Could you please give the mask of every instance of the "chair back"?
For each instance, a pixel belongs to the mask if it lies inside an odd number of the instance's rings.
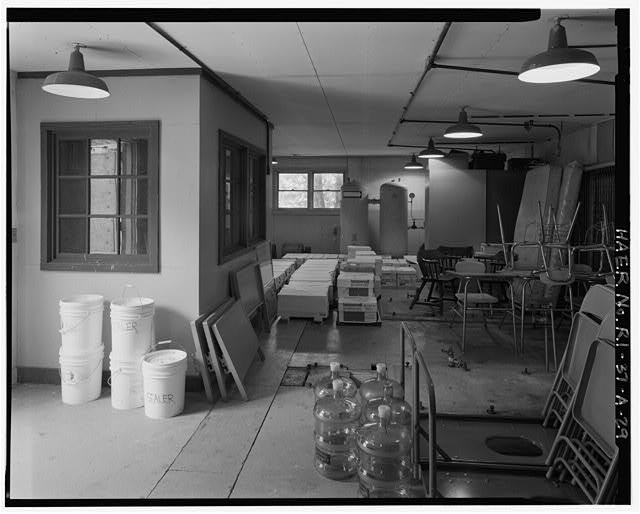
[[[590,317],[581,312],[577,312],[574,317],[570,332],[562,371],[562,375],[566,382],[575,390],[582,374],[589,349],[591,344],[597,337],[600,325]]]
[[[597,338],[611,342],[615,342],[615,308],[614,306],[604,318],[600,326],[598,331]]]
[[[614,305],[615,299],[614,291],[611,287],[599,284],[591,286],[585,295],[580,308],[580,312],[587,313],[596,317],[602,320]]]
[[[423,243],[418,249],[417,256],[418,265],[423,277],[427,279],[437,278],[438,275],[434,275],[433,273],[439,273],[439,259],[442,255],[438,250],[426,249],[425,248]],[[434,270],[433,261],[437,265]]]
[[[456,263],[455,268],[455,272],[466,273],[485,273],[485,264],[479,260],[471,259],[462,259]]]
[[[615,350],[613,344],[607,341],[597,340],[591,344],[580,383],[576,393],[572,411],[573,417],[596,442],[605,455],[612,459],[616,450],[615,429]]]

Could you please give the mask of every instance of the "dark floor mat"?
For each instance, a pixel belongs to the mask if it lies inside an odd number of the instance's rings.
[[[528,439],[522,437],[512,436],[491,436],[486,439],[485,442],[488,448],[502,455],[533,457],[537,457],[543,455],[543,450],[537,445]]]
[[[306,367],[288,367],[281,381],[280,385],[285,386],[295,386],[302,387],[305,385],[306,381],[309,371]]]

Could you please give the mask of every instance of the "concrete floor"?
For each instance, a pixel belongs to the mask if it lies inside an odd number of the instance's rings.
[[[374,362],[387,362],[392,376],[398,378],[401,365],[399,349],[400,321],[384,321],[382,326],[337,326],[333,317],[320,324],[297,320],[279,323],[260,339],[265,361],[255,360],[244,383],[251,401],[243,402],[234,386],[229,401],[208,405],[203,394],[187,393],[184,413],[168,420],[146,419],[143,409],[120,411],[112,409],[108,388],[97,401],[75,407],[62,404],[59,385],[20,384],[13,387],[11,397],[10,498],[15,499],[167,499],[298,499],[356,498],[357,479],[339,483],[318,475],[313,466],[313,393],[310,387],[280,386],[281,380],[288,366],[326,365],[334,359],[367,377]],[[542,329],[532,330],[524,356],[514,356],[508,328],[472,328],[468,335],[469,349],[463,357],[459,355],[460,324],[412,321],[410,325],[429,364],[436,387],[438,412],[484,413],[490,403],[501,413],[538,416],[555,373],[545,372],[541,341]],[[444,350],[451,348],[468,363],[469,371],[448,367]],[[559,332],[559,341],[566,341],[567,327]]]

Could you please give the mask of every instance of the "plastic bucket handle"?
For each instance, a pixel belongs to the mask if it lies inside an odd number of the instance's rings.
[[[168,345],[172,344],[182,351],[184,351],[187,356],[187,362],[192,364],[196,368],[199,364],[195,357],[195,353],[189,353],[180,343],[175,343],[171,340],[163,340],[165,341],[160,341],[151,345],[151,350],[144,355],[148,355],[159,349],[158,347],[161,345]]]
[[[129,288],[134,289],[137,294],[139,300],[139,304],[142,305],[142,298],[136,286],[132,284],[125,284],[123,288],[122,296],[123,298],[125,297],[125,293]]]
[[[85,321],[90,317],[91,312],[89,311],[84,311],[83,313],[84,315],[73,327],[65,329],[63,325],[61,319],[61,327],[58,331],[62,334],[66,334],[73,331],[77,328]]]
[[[101,368],[102,362],[101,358],[98,363],[93,370],[89,373],[87,377],[82,379],[74,380],[75,376],[73,372],[69,372],[70,380],[66,380],[62,373],[62,363],[58,368],[59,374],[62,382],[67,385],[76,385],[81,383],[88,382],[90,378],[91,378],[98,368]]]

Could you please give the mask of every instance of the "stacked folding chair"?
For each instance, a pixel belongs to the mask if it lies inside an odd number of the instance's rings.
[[[581,380],[569,408],[569,413],[564,419],[547,461],[551,465],[546,475],[548,479],[558,478],[563,481],[570,477],[572,483],[578,486],[592,503],[598,504],[610,501],[615,491],[618,455],[615,437],[615,382],[614,378],[615,364],[615,351],[613,342],[602,335],[590,347]]]
[[[565,352],[543,411],[543,426],[558,426],[564,418],[581,376],[586,358],[591,342],[596,339],[602,321],[614,305],[614,292],[611,287],[597,285],[590,288],[581,304],[580,311],[574,315],[567,346]]]

